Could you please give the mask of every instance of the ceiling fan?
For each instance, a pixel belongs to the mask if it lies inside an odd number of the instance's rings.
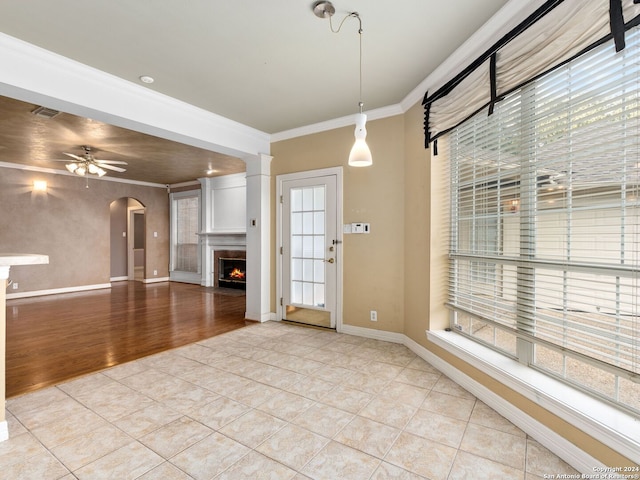
[[[66,155],[74,159],[76,161],[65,164],[65,166],[69,172],[74,173],[80,176],[84,176],[87,174],[92,174],[101,177],[107,173],[105,169],[106,169],[118,172],[125,172],[126,169],[114,165],[127,165],[127,162],[110,160],[103,160],[95,158],[92,153],[92,147],[88,146],[82,146],[84,153],[77,155],[72,153],[62,152]],[[68,162],[68,160],[56,160],[61,161]]]

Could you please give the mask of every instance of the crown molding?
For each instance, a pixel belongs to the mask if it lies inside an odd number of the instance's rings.
[[[59,175],[68,176],[76,178],[88,178],[92,181],[96,180],[99,181],[107,181],[119,183],[123,183],[149,187],[166,189],[168,185],[133,180],[110,177],[106,175],[102,177],[92,175],[88,177],[81,177],[75,174],[73,174],[65,170],[61,170],[13,163],[7,162],[0,162],[0,168],[10,168],[14,169]]]
[[[355,124],[355,112],[354,114],[318,123],[296,128],[281,132],[276,133],[271,135],[271,141],[272,143],[322,132],[353,125]],[[362,112],[367,115],[367,121],[371,121],[403,114],[404,112],[399,104],[389,106]]]

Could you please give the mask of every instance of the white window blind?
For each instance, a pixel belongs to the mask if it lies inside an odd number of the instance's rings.
[[[454,311],[453,329],[629,410],[640,412],[640,162],[640,35],[637,27],[626,34],[626,48],[616,54],[612,41],[599,47],[508,95],[489,116],[484,110],[448,133],[451,188],[451,227],[449,303]]]
[[[175,239],[173,257],[174,261],[173,270],[196,273],[199,271],[198,252],[199,210],[199,196],[187,196],[174,199],[175,223]]]

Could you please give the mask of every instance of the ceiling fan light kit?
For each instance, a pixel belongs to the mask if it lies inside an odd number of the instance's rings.
[[[352,148],[349,156],[348,165],[355,167],[364,167],[372,165],[372,154],[366,142],[366,121],[367,117],[363,112],[362,91],[362,21],[358,12],[349,12],[342,20],[335,31],[331,23],[331,18],[335,12],[335,8],[330,1],[317,1],[312,5],[312,9],[315,15],[322,19],[329,18],[330,28],[333,33],[339,33],[343,24],[347,18],[352,17],[357,19],[359,23],[359,27],[358,31],[359,37],[359,112],[356,116],[355,137],[355,142]]]
[[[113,166],[116,164],[127,165],[127,163],[122,161],[116,161],[96,159],[91,152],[92,152],[92,148],[88,146],[82,146],[84,153],[80,156],[71,153],[63,152],[66,155],[76,160],[65,165],[66,169],[71,173],[81,176],[84,176],[88,174],[100,177],[104,176],[107,173],[105,169],[109,169],[118,172],[123,172],[127,170],[125,168]]]

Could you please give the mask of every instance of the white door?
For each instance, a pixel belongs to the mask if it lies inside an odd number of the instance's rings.
[[[281,223],[282,258],[281,319],[335,329],[338,310],[338,249],[340,245],[338,226],[337,174],[288,179],[281,181],[281,200],[282,204]]]

